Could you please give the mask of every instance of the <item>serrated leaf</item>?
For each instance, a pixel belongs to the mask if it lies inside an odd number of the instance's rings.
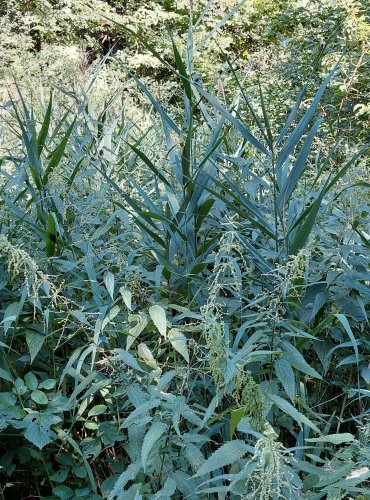
[[[38,381],[36,376],[35,376],[33,372],[28,372],[24,377],[24,381],[27,388],[33,391],[37,389],[38,385]]]
[[[176,328],[173,328],[169,330],[168,335],[168,340],[169,338],[171,344],[176,351],[189,363],[189,353],[187,347],[187,340],[186,336],[182,333],[180,329]]]
[[[296,388],[294,372],[288,360],[281,358],[275,362],[275,371],[278,378],[282,384],[286,393],[293,402],[296,395]]]
[[[101,415],[102,414],[106,412],[107,408],[107,406],[103,404],[99,404],[101,405],[97,405],[90,409],[90,410],[88,413],[88,417]]]
[[[128,417],[123,421],[120,427],[123,428],[128,428],[131,424],[135,423],[139,423],[142,418],[147,415],[150,410],[159,406],[161,401],[158,399],[153,399],[155,400],[145,402],[137,407],[134,411],[132,411]]]
[[[166,500],[172,497],[176,490],[176,482],[170,477],[168,477],[165,482],[164,486],[161,490],[157,492],[153,499],[154,500]]]
[[[112,490],[108,496],[108,500],[113,500],[115,499],[120,500],[124,500],[125,496],[124,489],[127,483],[135,479],[140,470],[140,464],[136,463],[131,463],[126,469],[119,477],[116,482]]]
[[[316,432],[320,432],[316,425],[313,423],[305,416],[301,413],[291,404],[287,401],[280,397],[276,395],[269,394],[268,397],[284,412],[293,418],[297,422],[301,425],[305,424]]]
[[[45,340],[45,336],[33,331],[27,331],[26,334],[26,341],[31,359],[30,362],[32,364],[35,358],[41,349]]]
[[[165,311],[162,306],[158,305],[154,305],[149,308],[149,314],[154,324],[158,330],[161,334],[161,335],[166,336],[167,330],[166,312]]]
[[[166,431],[168,427],[165,423],[157,421],[152,424],[152,425],[145,436],[142,447],[141,452],[141,463],[145,473],[148,457],[154,445]]]
[[[214,452],[204,463],[194,477],[199,477],[214,471],[215,470],[234,463],[246,454],[251,449],[243,441],[239,440],[235,440],[233,441],[227,442]]]
[[[313,368],[307,363],[303,356],[296,347],[294,347],[291,343],[286,341],[282,341],[281,346],[282,350],[286,351],[288,353],[283,355],[282,359],[287,359],[291,366],[306,374],[310,376],[318,379],[322,379],[322,376]]]
[[[31,395],[31,399],[35,402],[40,405],[44,405],[48,404],[48,399],[45,393],[40,390],[37,389],[37,390],[32,391]]]
[[[339,434],[335,434],[323,436],[316,438],[307,438],[306,440],[307,442],[324,443],[328,443],[338,445],[347,442],[353,442],[355,438],[352,434],[348,433],[337,433]]]
[[[36,412],[32,412],[23,419],[23,424],[25,427],[25,431],[24,435],[26,439],[40,449],[52,441],[51,426],[57,424],[61,422],[61,418],[53,414]]]
[[[122,297],[123,301],[127,308],[131,311],[132,309],[132,292],[124,287],[120,287],[119,291]]]

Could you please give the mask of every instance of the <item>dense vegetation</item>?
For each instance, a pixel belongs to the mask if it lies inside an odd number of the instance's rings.
[[[221,1],[207,2],[67,0],[0,1],[2,104],[0,108],[0,456],[1,498],[85,499],[313,499],[370,498],[370,319],[369,87],[369,20],[365,2],[343,0]]]

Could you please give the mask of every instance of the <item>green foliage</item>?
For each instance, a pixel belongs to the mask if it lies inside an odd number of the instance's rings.
[[[335,91],[342,77],[340,63],[313,88],[298,92],[288,79],[289,99],[279,111],[270,111],[280,100],[261,73],[248,95],[242,73],[225,58],[233,88],[213,92],[194,70],[201,60],[193,49],[201,30],[213,35],[211,25],[196,20],[215,15],[224,36],[230,36],[229,55],[238,50],[236,35],[226,29],[228,16],[221,1],[194,15],[195,28],[190,24],[185,52],[181,36],[185,12],[164,1],[146,7],[163,9],[179,31],[163,49],[140,26],[130,42],[142,45],[175,82],[176,102],[168,106],[151,91],[141,71],[131,78],[150,106],[143,125],[113,93],[103,106],[93,93],[107,67],[102,63],[82,90],[56,88],[50,98],[33,107],[18,84],[1,111],[2,126],[9,140],[3,153],[0,176],[0,461],[3,497],[143,499],[178,498],[367,498],[369,494],[369,305],[369,212],[364,134],[338,136],[334,128],[346,113]],[[269,44],[278,29],[288,29],[280,9],[299,9],[298,3],[255,2],[233,11],[235,26],[244,21],[244,15],[262,22],[250,32],[254,44]],[[14,22],[13,9],[32,9],[32,30],[36,30],[36,19],[47,23],[47,8],[53,13],[60,3],[10,4],[7,14]],[[90,21],[71,22],[70,42],[80,38],[90,24],[94,3],[84,4]],[[135,4],[115,2],[110,8],[131,19]],[[336,111],[321,117],[323,102],[331,102]],[[351,142],[342,159],[336,155],[344,139]],[[44,25],[41,39],[54,44],[53,35]],[[357,23],[355,44],[365,42]],[[117,67],[131,64],[116,53]],[[50,17],[63,32],[62,19]]]

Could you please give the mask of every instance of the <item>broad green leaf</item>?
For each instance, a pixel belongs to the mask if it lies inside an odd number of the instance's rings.
[[[104,282],[107,290],[113,301],[114,299],[114,288],[115,280],[114,276],[111,272],[107,272],[104,277]]]
[[[50,124],[53,104],[53,96],[51,92],[48,107],[46,111],[40,132],[37,139],[38,147],[38,155],[40,156],[45,145],[45,143],[47,136]]]
[[[165,311],[162,306],[158,305],[154,305],[149,308],[149,314],[154,324],[158,330],[161,334],[161,335],[166,336],[167,330],[166,312]]]
[[[52,441],[52,435],[51,426],[57,424],[61,422],[61,418],[56,415],[48,413],[41,413],[35,411],[26,416],[23,420],[23,423],[25,427],[25,434],[26,439],[40,449],[41,449]]]
[[[87,421],[84,423],[84,427],[87,429],[92,430],[96,430],[100,427],[99,426],[96,422]]]
[[[17,319],[20,312],[20,305],[17,301],[8,305],[5,310],[3,319],[0,323],[0,325],[2,324],[4,329],[4,333],[6,334],[12,325]]]
[[[313,203],[306,209],[303,212],[298,219],[298,221],[294,223],[292,228],[289,228],[289,233],[293,230],[299,220],[299,225],[296,233],[293,240],[289,245],[289,255],[296,255],[300,249],[302,249],[306,243],[310,235],[321,207],[321,206],[326,190],[327,182]]]
[[[122,297],[123,301],[127,308],[127,309],[131,311],[132,309],[132,292],[124,287],[120,287],[119,291]]]
[[[187,98],[191,101],[192,94],[190,80],[189,82],[189,77],[187,73],[185,65],[182,60],[180,54],[172,37],[171,36],[172,45],[176,66],[179,73],[179,76],[183,85]]]
[[[40,405],[47,405],[48,403],[48,399],[45,393],[37,389],[31,392],[31,399],[35,402]]]
[[[204,96],[212,106],[214,106],[221,114],[225,118],[229,121],[238,129],[242,136],[254,146],[257,150],[265,155],[265,156],[270,157],[270,153],[260,141],[254,137],[248,129],[228,110],[222,105],[218,99],[208,92],[201,87],[197,86],[196,88],[200,94]]]
[[[38,386],[38,382],[37,378],[33,372],[28,372],[24,377],[24,381],[28,389],[29,389],[32,391],[36,390]]]
[[[74,128],[75,120],[73,121],[65,133],[63,138],[52,154],[50,160],[46,169],[43,176],[42,181],[44,185],[48,182],[50,176],[53,171],[58,165],[64,155],[65,150],[70,136]]]
[[[161,490],[158,491],[154,497],[153,500],[166,500],[173,497],[172,496],[176,490],[176,483],[172,477],[168,477],[165,482]]]
[[[95,416],[97,416],[105,413],[107,409],[107,406],[103,404],[99,404],[101,405],[97,405],[90,409],[90,410],[88,413],[88,417]]]
[[[14,382],[14,388],[17,394],[19,395],[23,395],[27,392],[27,388],[23,380],[19,376]]]
[[[148,365],[149,366],[151,366],[156,369],[158,368],[156,364],[155,359],[151,351],[145,343],[140,343],[138,346],[138,356],[145,361]]]
[[[85,456],[76,442],[71,436],[62,429],[58,428],[57,432],[59,439],[63,440],[68,442],[81,458],[84,464],[88,476],[90,481],[91,487],[94,493],[97,493],[97,485],[93,474],[90,466]]]
[[[14,393],[10,392],[0,392],[0,409],[6,409],[10,407],[15,405],[17,401],[17,397]]]
[[[310,106],[293,131],[287,139],[282,148],[277,160],[277,168],[281,167],[289,156],[293,151],[295,147],[301,139],[314,114],[322,96],[329,82],[333,76],[335,72],[337,67],[335,67],[329,74],[324,81],[318,90]]]
[[[307,136],[304,142],[300,152],[296,160],[293,165],[292,169],[284,186],[282,190],[279,194],[277,202],[280,208],[288,201],[292,193],[305,170],[307,166],[307,160],[310,150],[313,141],[316,136],[317,131],[323,119],[319,118],[312,127]]]
[[[176,351],[188,362],[189,362],[189,353],[187,347],[187,339],[180,329],[176,328],[173,328],[169,330],[168,335],[168,340],[169,338],[171,344]]]
[[[47,379],[45,380],[39,384],[39,389],[51,390],[52,389],[56,386],[57,381],[54,379]]]
[[[275,144],[275,148],[279,146],[280,144],[284,139],[289,129],[296,118],[301,103],[305,93],[307,89],[306,85],[302,90],[297,99],[293,107],[279,136]]]

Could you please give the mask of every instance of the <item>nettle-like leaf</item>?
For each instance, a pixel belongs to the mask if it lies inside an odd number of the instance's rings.
[[[168,428],[168,425],[162,422],[155,421],[149,429],[144,439],[141,451],[141,463],[145,472],[147,463],[148,457],[152,449],[155,444],[161,437],[165,433]]]
[[[51,427],[54,425],[58,424],[63,420],[58,416],[48,412],[43,412],[33,411],[24,418],[23,425],[25,428],[24,435],[26,439],[40,449],[41,449],[51,442],[52,442],[54,438]]]
[[[278,359],[275,363],[275,371],[278,378],[282,384],[287,394],[292,401],[294,401],[296,394],[296,390],[295,375],[290,363],[285,359]]]
[[[253,448],[247,445],[244,441],[238,440],[234,440],[224,444],[219,448],[203,463],[194,477],[198,477],[203,476],[223,467],[234,463],[251,451],[253,451]]]
[[[116,482],[112,490],[108,496],[108,500],[113,500],[115,499],[120,500],[124,500],[125,496],[125,491],[124,489],[128,482],[135,479],[141,468],[141,465],[138,463],[131,463],[127,468],[119,477]]]
[[[43,345],[45,341],[45,336],[37,332],[30,330],[26,332],[26,340],[30,355],[31,359],[31,364],[32,364]]]

